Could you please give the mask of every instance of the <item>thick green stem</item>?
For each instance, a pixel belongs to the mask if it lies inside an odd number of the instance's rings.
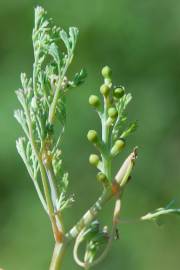
[[[63,260],[65,249],[66,244],[64,243],[58,243],[58,241],[55,245],[52,258],[49,270],[61,270],[61,268]]]

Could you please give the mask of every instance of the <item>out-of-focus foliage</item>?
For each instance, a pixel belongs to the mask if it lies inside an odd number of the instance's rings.
[[[116,269],[120,268],[129,270],[174,269],[179,269],[179,249],[180,245],[179,220],[175,215],[168,219],[164,226],[160,228],[150,223],[145,224],[133,223],[127,217],[138,217],[169,202],[172,198],[176,198],[177,205],[180,205],[180,172],[179,167],[180,127],[179,123],[180,115],[180,81],[179,77],[180,69],[180,37],[179,33],[180,17],[180,2],[176,0],[169,1],[159,0],[146,1],[140,0],[85,1],[81,0],[37,1],[1,0],[0,5],[0,86],[1,90],[0,109],[1,136],[0,147],[0,266],[7,270],[15,270],[48,269],[53,240],[49,242],[50,236],[50,226],[40,206],[32,185],[20,159],[17,155],[15,147],[15,140],[20,130],[13,117],[13,111],[17,104],[14,92],[19,86],[19,73],[23,71],[30,75],[30,67],[33,61],[33,51],[31,45],[31,34],[33,23],[33,8],[38,4],[43,5],[50,15],[58,24],[67,29],[68,25],[75,25],[81,30],[71,74],[82,67],[86,67],[88,74],[87,82],[77,91],[72,91],[67,100],[68,104],[66,139],[64,143],[65,167],[70,173],[69,178],[71,189],[79,195],[79,199],[66,217],[67,224],[78,219],[82,213],[99,194],[99,187],[96,181],[94,171],[88,163],[88,156],[92,146],[87,142],[86,135],[89,128],[98,129],[96,117],[88,106],[88,94],[95,93],[99,86],[99,70],[106,64],[112,67],[114,81],[121,82],[132,94],[134,98],[130,105],[129,120],[138,119],[138,132],[130,137],[130,144],[120,158],[118,156],[114,172],[118,168],[131,146],[139,145],[139,156],[131,183],[123,199],[122,220],[127,220],[119,226],[120,232],[120,240],[115,243],[111,252],[104,263],[97,269]],[[64,265],[65,269],[79,269],[73,264],[72,254],[70,250]],[[107,210],[107,217],[102,215],[102,219],[108,218],[111,209]]]

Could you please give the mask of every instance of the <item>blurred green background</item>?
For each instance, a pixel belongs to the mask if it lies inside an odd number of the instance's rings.
[[[30,270],[34,269],[43,270],[48,269],[53,247],[53,240],[50,225],[46,216],[42,210],[31,182],[15,148],[15,139],[23,133],[13,118],[13,110],[19,106],[13,91],[20,86],[19,73],[23,71],[31,75],[33,58],[32,52],[31,35],[33,24],[33,9],[38,4],[43,5],[55,22],[66,29],[71,25],[80,27],[80,35],[75,58],[70,72],[78,71],[81,67],[85,67],[89,73],[85,85],[68,95],[68,117],[66,135],[63,147],[65,168],[70,172],[70,192],[76,193],[76,202],[73,208],[65,213],[65,217],[67,226],[75,222],[97,197],[100,191],[100,187],[95,179],[96,170],[88,165],[88,156],[94,150],[85,137],[89,128],[99,128],[98,118],[88,105],[88,96],[93,93],[97,95],[99,86],[103,82],[99,71],[105,63],[112,67],[114,84],[122,83],[131,92],[134,98],[129,108],[129,119],[139,121],[139,130],[129,139],[129,143],[123,154],[117,158],[114,167],[114,173],[125,157],[135,145],[139,145],[139,157],[133,175],[133,179],[123,199],[122,219],[131,221],[120,225],[120,240],[115,242],[110,253],[104,262],[95,269],[158,270],[179,269],[180,234],[180,219],[173,216],[165,219],[165,224],[162,228],[150,223],[143,224],[132,221],[149,211],[167,204],[172,198],[176,198],[176,204],[180,207],[180,127],[179,123],[180,111],[180,0],[153,0],[149,1],[141,0],[93,0],[89,1],[81,0],[56,0],[52,1],[12,0],[0,0],[0,7],[0,158],[0,266],[6,270]],[[64,269],[69,270],[79,269],[73,261],[70,249],[64,264]],[[104,223],[110,221],[112,205],[105,208],[101,215]]]

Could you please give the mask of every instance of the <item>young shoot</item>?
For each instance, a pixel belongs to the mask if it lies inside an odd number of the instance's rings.
[[[127,109],[132,97],[122,85],[115,86],[112,77],[112,70],[106,65],[101,72],[102,84],[97,92],[92,94],[89,98],[89,104],[98,115],[101,126],[101,132],[98,132],[91,127],[87,134],[87,138],[94,148],[89,157],[89,161],[97,170],[96,178],[102,187],[102,191],[99,197],[79,220],[76,224],[71,224],[69,231],[64,225],[64,211],[73,205],[74,197],[68,194],[69,177],[63,166],[63,155],[61,146],[66,126],[66,100],[69,92],[83,83],[86,77],[86,71],[82,69],[70,78],[68,72],[74,56],[79,30],[75,27],[71,27],[66,31],[54,24],[53,20],[48,18],[47,13],[42,7],[38,6],[35,10],[35,21],[32,36],[34,59],[32,74],[30,78],[26,73],[21,73],[21,88],[15,91],[21,107],[13,113],[24,133],[24,137],[20,137],[16,142],[17,150],[22,159],[31,179],[43,208],[46,213],[52,227],[55,245],[49,270],[61,270],[64,252],[70,242],[74,241],[73,255],[76,263],[84,269],[89,269],[98,264],[104,259],[111,247],[112,242],[118,237],[117,229],[122,202],[122,196],[131,176],[137,156],[137,147],[130,153],[114,177],[112,170],[114,159],[123,151],[127,144],[129,135],[136,131],[137,122],[129,123],[127,116]],[[98,214],[112,198],[114,202],[114,209],[112,213],[112,225],[109,229],[106,224],[99,224]],[[142,217],[141,220],[149,220],[166,213],[175,213],[179,214],[179,210],[161,209]],[[79,256],[79,249],[85,242],[84,257]]]

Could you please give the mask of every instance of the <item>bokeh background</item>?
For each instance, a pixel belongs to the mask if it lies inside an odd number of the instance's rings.
[[[89,128],[99,128],[98,118],[88,105],[88,96],[93,93],[98,94],[99,85],[103,82],[99,71],[105,63],[112,67],[114,84],[122,83],[134,97],[129,109],[129,120],[138,120],[139,126],[138,131],[128,140],[128,144],[122,155],[116,159],[114,166],[114,173],[125,157],[135,145],[139,145],[139,157],[133,175],[133,179],[123,199],[122,220],[126,221],[120,225],[120,240],[115,242],[110,253],[104,262],[95,269],[158,270],[179,269],[180,231],[180,219],[174,216],[164,219],[165,225],[160,227],[152,223],[143,223],[137,222],[137,218],[149,211],[165,205],[172,199],[176,198],[176,205],[180,207],[180,73],[180,0],[153,0],[149,1],[141,0],[93,0],[89,1],[81,0],[54,0],[50,1],[14,0],[0,0],[0,267],[6,270],[30,270],[34,269],[43,270],[48,269],[53,247],[53,241],[50,225],[46,216],[41,207],[29,177],[15,149],[15,139],[23,133],[13,118],[13,110],[19,106],[13,91],[20,86],[19,73],[24,71],[31,75],[33,58],[32,52],[31,35],[33,24],[33,9],[37,4],[43,5],[55,22],[65,28],[72,25],[80,28],[80,34],[76,54],[71,70],[71,74],[83,67],[87,68],[88,76],[85,84],[77,90],[70,93],[68,99],[68,117],[66,134],[63,147],[64,151],[64,166],[70,173],[70,192],[76,193],[76,202],[73,208],[65,213],[67,227],[75,222],[97,197],[100,191],[100,187],[95,178],[96,170],[88,165],[88,156],[95,149],[87,142],[86,135]],[[79,269],[73,261],[71,248],[66,257],[63,269],[70,270]],[[108,205],[101,215],[103,223],[110,222],[112,205]]]

